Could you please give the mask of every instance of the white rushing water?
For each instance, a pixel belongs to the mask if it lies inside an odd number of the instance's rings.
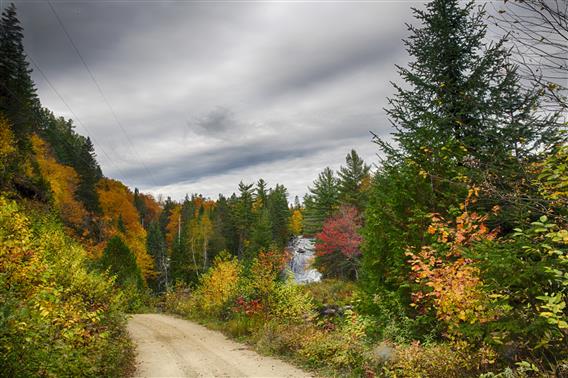
[[[301,236],[293,238],[288,247],[293,255],[289,265],[290,269],[294,275],[295,281],[300,284],[315,282],[320,282],[322,274],[310,266],[313,261],[315,252],[315,246],[314,239]]]

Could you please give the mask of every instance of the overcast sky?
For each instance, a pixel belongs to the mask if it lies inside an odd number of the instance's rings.
[[[301,195],[326,165],[336,169],[353,147],[370,163],[377,163],[377,147],[371,143],[370,131],[386,136],[392,131],[385,116],[386,97],[392,94],[391,80],[398,80],[394,65],[409,61],[401,41],[407,34],[405,22],[412,22],[410,7],[423,4],[409,1],[266,3],[257,2],[99,1],[51,1],[63,28],[47,2],[15,1],[24,28],[26,52],[45,76],[36,67],[33,75],[42,103],[57,114],[74,119],[79,133],[90,136],[95,145],[99,161],[106,176],[119,179],[131,187],[180,199],[187,193],[202,193],[215,198],[219,192],[230,196],[240,180],[251,182],[263,177],[271,185],[284,184],[292,195]],[[74,42],[79,54],[66,36],[63,26]]]

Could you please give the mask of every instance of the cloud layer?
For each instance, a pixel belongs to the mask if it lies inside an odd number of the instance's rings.
[[[337,168],[352,147],[371,163],[377,160],[369,131],[388,136],[390,128],[383,109],[392,90],[389,81],[397,80],[394,65],[407,61],[401,40],[406,34],[405,22],[411,21],[410,3],[405,2],[337,3],[182,2],[147,1],[51,2],[105,95],[105,102],[47,3],[21,1],[16,3],[24,27],[27,52],[79,118],[78,132],[92,136],[105,175],[120,179],[130,186],[180,199],[187,193],[198,192],[210,196],[232,193],[240,180],[251,181],[263,177],[272,184],[281,183],[288,187],[291,195],[303,195],[307,187],[325,166]],[[36,71],[33,75],[43,104],[59,114],[76,119],[49,86],[43,76]]]

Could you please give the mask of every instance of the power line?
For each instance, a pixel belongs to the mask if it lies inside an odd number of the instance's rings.
[[[119,127],[126,138],[132,151],[136,156],[148,174],[155,186],[159,186],[158,185],[151,172],[144,163],[137,152],[130,138],[109,101],[105,95],[102,89],[88,65],[65,27],[63,22],[56,11],[50,0],[46,1],[60,26],[73,48],[85,68],[111,113],[116,123]]]
[[[110,156],[102,146],[102,144],[97,143],[96,138],[95,140],[94,135],[80,119],[67,102],[59,92],[54,86],[43,71],[39,66],[32,58],[28,56],[28,57],[36,69],[38,71],[49,86],[67,108],[79,125],[86,130],[87,134],[99,148],[114,168],[124,177],[127,176],[115,165],[113,160]]]

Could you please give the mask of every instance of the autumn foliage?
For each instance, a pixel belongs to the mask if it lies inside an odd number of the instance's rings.
[[[467,207],[477,202],[478,188],[471,188],[466,200],[462,206],[463,212],[452,221],[447,221],[439,214],[431,214],[432,221],[426,232],[434,238],[434,242],[430,245],[423,246],[419,252],[415,253],[409,249],[406,253],[411,269],[411,275],[415,282],[421,286],[412,294],[413,306],[417,306],[421,311],[434,310],[438,319],[446,323],[451,331],[455,331],[456,326],[461,322],[475,323],[487,321],[491,317],[487,313],[487,298],[482,289],[483,283],[480,276],[480,269],[475,265],[475,261],[463,255],[463,250],[477,242],[495,239],[496,230],[490,231],[485,223],[489,216],[467,211]],[[499,208],[495,208],[493,212],[497,212]]]
[[[123,184],[119,181],[105,178],[100,181],[97,188],[100,204],[103,214],[102,218],[107,226],[105,230],[105,239],[108,240],[114,235],[121,234],[125,242],[135,256],[138,265],[145,279],[155,276],[154,263],[146,248],[146,231],[141,225],[138,211],[134,205],[134,200],[133,193]]]
[[[323,230],[316,237],[316,262],[321,271],[331,276],[350,277],[357,276],[358,261],[361,254],[360,247],[362,240],[359,230],[361,226],[361,219],[356,208],[351,206],[343,205],[336,214],[326,220],[323,225]]]
[[[77,173],[72,167],[58,163],[51,152],[48,144],[42,139],[35,135],[31,137],[32,144],[41,173],[50,185],[56,207],[59,211],[66,223],[78,229],[84,229],[85,224],[88,214],[82,203],[76,199],[76,194],[79,182],[79,178]]]

